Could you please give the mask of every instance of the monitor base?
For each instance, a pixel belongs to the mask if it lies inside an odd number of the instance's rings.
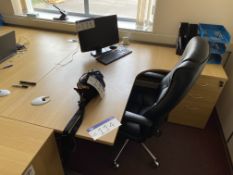
[[[99,49],[98,49],[94,51],[91,52],[91,55],[94,57],[98,57],[105,53],[109,52],[110,51],[112,50],[108,47],[105,48]]]

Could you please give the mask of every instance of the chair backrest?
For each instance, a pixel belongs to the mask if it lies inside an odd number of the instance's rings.
[[[164,120],[165,116],[167,116],[172,109],[176,106],[187,93],[195,82],[203,69],[206,62],[207,62],[209,55],[209,46],[208,41],[199,37],[195,37],[190,40],[179,62],[163,79],[161,83],[160,88],[159,96],[155,103],[144,111],[143,115],[149,118],[155,122],[158,127]]]

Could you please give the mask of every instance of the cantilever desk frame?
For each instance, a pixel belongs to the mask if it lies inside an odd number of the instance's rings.
[[[74,35],[39,30],[14,27],[1,27],[0,34],[12,30],[16,30],[17,41],[22,40],[28,41],[28,48],[26,52],[15,56],[0,65],[1,66],[10,63],[14,65],[10,69],[0,70],[0,88],[5,88],[11,90],[11,95],[0,99],[0,115],[9,118],[53,129],[61,133],[70,119],[78,108],[77,102],[79,97],[73,89],[81,75],[89,70],[96,69],[100,70],[104,75],[106,86],[105,98],[101,99],[96,97],[87,107],[83,122],[75,136],[86,139],[91,139],[86,130],[86,129],[108,117],[113,116],[121,120],[134,80],[137,74],[143,71],[151,69],[158,69],[169,70],[175,65],[179,58],[175,53],[175,49],[170,47],[159,46],[147,44],[134,43],[129,46],[133,53],[107,66],[101,64],[91,57],[89,53],[80,53],[78,44],[67,41],[74,38]],[[214,77],[226,80],[227,77],[221,65],[207,65],[203,71],[201,76]],[[36,81],[38,86],[27,89],[20,89],[11,87],[12,84],[21,80]],[[37,107],[31,106],[30,101],[36,97],[42,95],[50,96],[51,102],[45,105]],[[117,130],[113,131],[96,141],[109,145],[113,145],[117,134]]]

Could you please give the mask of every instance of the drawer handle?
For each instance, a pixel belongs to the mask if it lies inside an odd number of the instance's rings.
[[[223,87],[224,86],[224,82],[223,81],[219,81],[219,87]]]
[[[204,87],[205,87],[209,85],[208,83],[204,84],[199,84]]]

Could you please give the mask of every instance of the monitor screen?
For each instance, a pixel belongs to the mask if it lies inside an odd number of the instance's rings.
[[[79,36],[79,40],[82,53],[83,52],[91,51],[95,50],[97,51],[102,49],[103,48],[119,42],[119,38],[117,22],[117,16],[115,15],[111,15],[113,16],[108,16],[93,18],[80,21],[76,22],[76,25]]]
[[[10,57],[11,55],[15,54],[17,50],[16,46],[16,42],[15,33],[16,32],[12,31],[2,36],[0,36],[0,63],[4,61]]]

